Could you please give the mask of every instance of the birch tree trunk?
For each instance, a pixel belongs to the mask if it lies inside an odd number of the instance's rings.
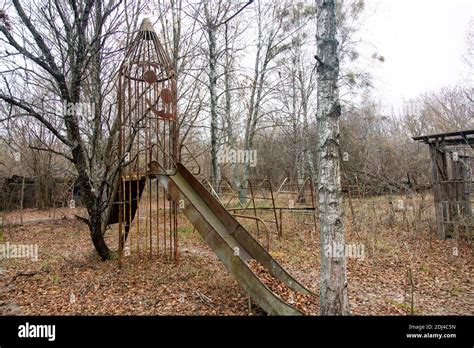
[[[337,82],[339,73],[338,44],[336,37],[336,17],[335,0],[317,0],[318,7],[317,22],[317,57],[318,62],[317,73],[317,103],[318,130],[319,178],[320,231],[321,245],[320,296],[320,315],[342,315],[349,314],[346,267],[346,261],[343,252],[337,254],[333,253],[345,245],[343,220],[341,205],[342,201],[341,194],[339,149],[340,132],[339,127],[339,120],[341,112]]]
[[[312,180],[313,180],[314,187],[317,187],[317,175],[315,167],[314,159],[314,155],[311,147],[309,143],[309,133],[308,110],[308,101],[310,92],[306,91],[304,77],[304,73],[301,67],[301,62],[298,71],[298,78],[300,91],[301,103],[303,118],[302,139],[305,158],[307,162]]]
[[[227,136],[227,141],[230,148],[235,150],[237,142],[236,137],[234,131],[234,124],[232,121],[231,106],[232,100],[230,79],[231,79],[232,68],[234,63],[233,59],[230,53],[231,52],[230,41],[228,35],[228,29],[226,24],[225,33],[225,54],[224,73],[224,77],[225,113],[226,126],[225,129]],[[231,161],[230,165],[231,167],[231,181],[235,188],[239,187],[238,175],[237,170],[237,165],[235,161]]]
[[[261,111],[265,86],[270,63],[284,50],[278,46],[278,42],[282,42],[280,36],[282,28],[282,19],[277,19],[272,11],[274,4],[270,2],[259,1],[255,4],[257,13],[257,45],[252,83],[250,87],[250,96],[248,104],[248,111],[245,122],[244,147],[245,152],[253,150],[253,146],[259,120],[259,115]],[[250,163],[246,162],[243,166],[242,177],[241,183],[244,184],[250,175]],[[247,188],[242,186],[239,191],[239,199],[242,203],[246,202]],[[268,26],[268,18],[274,18],[275,22]]]
[[[211,132],[211,181],[213,187],[217,193],[221,177],[220,172],[220,164],[218,160],[218,117],[217,108],[218,104],[217,95],[217,59],[216,36],[216,31],[217,27],[215,22],[211,17],[207,2],[205,2],[204,9],[206,20],[206,26],[209,43],[209,88],[210,96]]]

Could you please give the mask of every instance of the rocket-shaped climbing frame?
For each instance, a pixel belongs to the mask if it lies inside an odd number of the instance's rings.
[[[119,95],[119,114],[122,124],[120,131],[119,156],[125,163],[116,185],[114,200],[108,219],[109,224],[119,223],[119,251],[122,255],[129,232],[136,230],[135,241],[140,238],[140,225],[145,228],[141,237],[148,241],[151,255],[154,248],[177,256],[177,222],[178,202],[182,211],[240,285],[263,310],[272,315],[302,315],[300,311],[284,301],[269,289],[247,265],[247,261],[254,259],[275,278],[286,284],[289,288],[306,295],[316,296],[288,274],[246,230],[202,185],[199,181],[180,161],[177,148],[176,105],[176,79],[170,60],[158,39],[150,22],[145,19],[120,68],[118,85]]]

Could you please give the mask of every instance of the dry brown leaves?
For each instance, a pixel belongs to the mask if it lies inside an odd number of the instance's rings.
[[[305,314],[312,315],[316,314],[318,311],[318,298],[315,296],[303,294],[290,288],[284,283],[272,276],[266,268],[255,260],[248,260],[247,265],[269,289],[284,301],[291,305]]]
[[[259,313],[249,311],[247,294],[241,289],[222,264],[184,217],[180,217],[180,260],[178,264],[159,258],[150,259],[133,251],[120,270],[116,261],[103,262],[99,260],[92,246],[87,226],[76,221],[64,220],[20,226],[7,227],[3,234],[3,243],[34,243],[39,245],[39,262],[22,259],[0,259],[0,314],[72,315],[78,314],[173,315],[246,315]],[[372,212],[354,201],[357,222],[360,227],[357,233],[352,225],[350,213],[346,215],[346,242],[365,244],[365,260],[348,259],[349,300],[352,315],[406,315],[410,313],[411,292],[413,289],[415,314],[425,315],[474,315],[472,300],[474,272],[472,242],[451,240],[440,241],[430,237],[429,225],[423,221],[416,235],[403,216],[397,215],[394,223],[390,224],[385,221],[387,212],[379,208],[375,211],[379,216],[371,216]],[[289,273],[315,293],[319,293],[319,233],[310,233],[309,228],[299,216],[284,213],[284,236],[280,241],[272,237],[271,254]],[[297,308],[312,314],[318,311],[297,294],[292,294]],[[262,279],[272,291],[276,291],[284,301],[291,302],[290,293],[284,286],[279,290],[272,281]],[[412,290],[407,274],[408,269],[412,270],[414,285]],[[114,233],[107,236],[108,245],[115,245]],[[455,247],[459,256],[452,255]],[[41,218],[40,211],[33,215]],[[300,303],[308,309],[298,307]]]

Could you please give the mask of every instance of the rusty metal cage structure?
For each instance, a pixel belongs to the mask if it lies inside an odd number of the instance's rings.
[[[118,115],[120,122],[118,149],[118,155],[122,165],[117,183],[114,206],[109,217],[109,224],[118,222],[119,246],[120,258],[129,255],[132,250],[145,254],[163,256],[176,260],[178,256],[177,223],[177,205],[159,184],[157,177],[161,174],[171,174],[175,172],[179,154],[177,146],[176,80],[170,59],[159,40],[150,21],[145,19],[127,51],[118,73]]]
[[[432,192],[434,200],[437,232],[438,238],[443,239],[447,237],[457,237],[461,235],[472,237],[474,229],[474,218],[472,212],[472,201],[474,197],[474,130],[460,131],[415,137],[412,139],[428,144],[430,151],[430,159]]]

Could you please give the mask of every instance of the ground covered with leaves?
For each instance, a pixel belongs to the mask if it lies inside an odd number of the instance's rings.
[[[86,225],[69,217],[60,220],[35,222],[25,225],[4,226],[0,244],[38,244],[38,261],[15,258],[0,258],[0,315],[103,315],[107,314],[150,315],[258,315],[265,314],[254,305],[249,305],[249,298],[185,218],[180,216],[179,238],[180,254],[178,263],[163,257],[149,257],[148,253],[131,252],[120,268],[117,260],[103,262],[95,254]],[[432,225],[429,206],[422,201],[413,200],[412,208],[399,212],[388,211],[387,198],[353,200],[351,209],[346,205],[346,244],[363,245],[363,257],[348,258],[348,284],[351,313],[355,315],[459,314],[474,315],[473,292],[473,262],[472,242],[464,238],[436,240]],[[319,293],[319,235],[308,217],[284,212],[283,236],[279,238],[273,233],[270,240],[270,253],[293,276],[315,293]],[[251,230],[254,226],[245,219],[241,222]],[[308,310],[317,312],[317,305],[310,303]]]

